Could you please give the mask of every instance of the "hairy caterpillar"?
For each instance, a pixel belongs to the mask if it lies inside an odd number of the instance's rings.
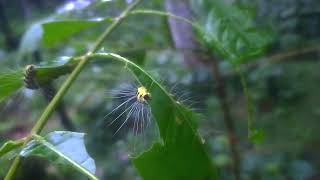
[[[38,89],[39,87],[35,81],[34,78],[36,72],[35,71],[35,66],[33,65],[28,65],[25,67],[24,74],[24,78],[23,80],[26,88],[33,89]]]
[[[140,132],[144,130],[144,128],[148,127],[151,122],[151,110],[148,101],[151,100],[151,95],[147,88],[143,86],[129,86],[122,90],[119,90],[112,93],[112,98],[120,101],[120,105],[114,108],[110,113],[105,116],[105,118],[111,115],[115,115],[114,119],[108,124],[111,125],[118,120],[124,119],[114,134],[118,133],[121,128],[129,121],[133,121],[133,132],[136,136]]]

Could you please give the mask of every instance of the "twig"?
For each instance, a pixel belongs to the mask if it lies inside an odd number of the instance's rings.
[[[267,56],[255,60],[251,60],[254,61],[251,63],[240,65],[239,69],[241,70],[244,69],[253,69],[259,66],[262,66],[271,63],[280,62],[278,61],[288,60],[288,58],[291,58],[303,55],[310,53],[320,52],[320,47],[319,45],[317,46],[313,46],[300,49],[291,50],[283,52],[277,53]],[[231,77],[239,73],[236,72],[238,71],[229,71],[224,73],[224,77]],[[209,63],[209,61],[208,60],[203,63]]]
[[[261,64],[263,64],[275,62],[282,60],[284,60],[288,58],[294,57],[302,55],[309,53],[316,52],[320,52],[320,47],[319,45],[317,46],[313,46],[300,49],[291,50],[284,52],[278,53],[265,57],[259,59],[253,63],[246,65],[250,68],[253,68]]]
[[[220,106],[222,110],[224,118],[224,122],[226,126],[228,138],[229,139],[231,154],[233,161],[232,168],[234,176],[236,180],[240,180],[240,156],[237,147],[236,133],[235,131],[234,122],[231,116],[230,112],[230,108],[228,103],[227,96],[223,79],[221,77],[219,65],[218,61],[214,59],[212,62],[212,70],[214,78],[217,84],[216,90],[217,90]]]

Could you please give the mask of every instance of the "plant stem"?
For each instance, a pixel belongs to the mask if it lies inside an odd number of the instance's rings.
[[[108,28],[103,33],[98,39],[94,45],[91,51],[88,52],[88,54],[91,54],[97,51],[101,46],[104,41],[113,31],[129,14],[142,0],[137,0],[131,4],[126,10],[122,12]]]
[[[59,115],[60,121],[62,125],[66,130],[71,131],[75,131],[75,129],[76,129],[71,120],[68,116],[66,112],[66,110],[63,102],[62,99],[57,107],[57,114]],[[56,93],[56,89],[52,83],[50,81],[49,83],[39,89],[41,90],[43,95],[48,102],[49,104],[50,102]],[[40,51],[41,50],[36,50],[33,54],[33,58],[36,63],[39,63],[43,61],[42,55]]]
[[[225,126],[226,126],[228,138],[229,139],[231,154],[233,161],[232,168],[234,176],[236,180],[240,180],[240,156],[237,147],[236,133],[235,131],[234,122],[231,116],[230,109],[227,98],[224,82],[222,78],[220,72],[219,63],[215,58],[212,62],[212,70],[214,78],[217,84],[217,91],[220,105],[223,113]]]
[[[25,143],[23,147],[28,143],[28,141],[32,139],[32,134],[39,134],[42,130],[46,124],[49,118],[55,109],[58,104],[70,87],[77,77],[89,60],[88,56],[87,55],[91,54],[97,51],[101,46],[104,41],[113,31],[116,27],[120,25],[123,20],[127,17],[129,12],[135,8],[142,0],[137,0],[133,3],[117,17],[115,21],[107,28],[97,40],[95,44],[91,50],[83,56],[81,56],[81,60],[80,61],[70,75],[65,81],[52,100],[47,106],[44,111],[40,117],[37,121],[35,125],[32,129],[28,139]],[[7,174],[5,178],[5,180],[12,180],[18,168],[21,161],[21,156],[17,156],[14,161]]]
[[[250,93],[249,92],[248,86],[245,79],[244,74],[241,72],[240,67],[241,66],[236,66],[235,68],[238,73],[240,77],[241,84],[243,89],[243,92],[246,98],[247,107],[248,119],[248,124],[247,122],[248,130],[248,139],[251,139],[254,128],[254,108],[252,98]]]

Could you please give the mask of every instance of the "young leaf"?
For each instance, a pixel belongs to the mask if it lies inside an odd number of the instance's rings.
[[[94,20],[74,20],[60,21],[56,21],[45,23],[42,25],[44,33],[43,37],[44,45],[47,47],[51,47],[65,41],[65,40],[73,35],[82,31],[86,29],[94,27],[99,25],[104,24],[107,22],[111,22],[113,20],[110,18],[106,18],[100,21]]]
[[[1,146],[0,151],[0,158],[6,154],[22,146],[24,141],[20,140],[16,140],[18,141],[8,141]]]
[[[94,175],[96,169],[94,160],[90,157],[86,150],[84,142],[84,133],[79,133],[64,131],[56,131],[48,134],[44,137],[42,137],[35,135],[35,139],[29,142],[26,146],[21,152],[20,155],[26,157],[34,155],[40,156],[45,158],[55,163],[68,164],[72,166],[76,169],[92,179],[98,179]]]
[[[40,86],[43,85],[44,85],[61,76],[71,73],[75,66],[77,65],[78,61],[73,58],[66,57],[57,61],[53,61],[49,63],[39,65],[41,66],[35,66],[35,77],[34,77],[36,81]]]
[[[46,85],[59,77],[67,74],[71,72],[79,61],[78,62],[75,58],[65,57],[64,57],[60,59],[60,60],[42,63],[38,66],[39,65],[34,65],[32,71],[33,71],[30,76],[33,80],[36,85],[41,87],[42,86]],[[24,70],[27,71],[29,70]]]
[[[5,71],[0,73],[0,102],[2,102],[5,98],[9,96],[14,92],[23,86],[23,71],[21,70],[17,70],[15,71]]]
[[[207,18],[205,26],[199,30],[201,40],[206,44],[207,48],[208,47],[220,54],[224,58],[228,60],[234,64],[240,64],[253,57],[262,54],[271,41],[272,37],[271,33],[265,30],[259,30],[255,27],[253,14],[250,9],[234,5],[227,4],[220,0],[211,1],[212,9]]]
[[[151,149],[136,157],[132,157],[133,162],[143,179],[161,180],[164,179],[168,180],[185,179],[218,179],[216,170],[211,161],[205,147],[204,142],[197,132],[196,127],[197,115],[175,100],[166,90],[145,71],[137,65],[120,56],[115,54],[100,53],[93,55],[93,57],[104,58],[111,58],[119,60],[125,63],[128,68],[132,71],[142,85],[148,88],[152,96],[150,103],[153,115],[157,123],[163,143],[159,142],[154,144]]]

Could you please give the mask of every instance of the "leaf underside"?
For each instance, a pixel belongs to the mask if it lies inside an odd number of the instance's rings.
[[[35,155],[36,156],[40,156],[45,158],[48,160],[58,164],[68,164],[74,167],[82,172],[87,175],[94,177],[96,169],[95,163],[93,159],[89,155],[86,150],[84,142],[84,134],[80,133],[64,131],[56,131],[48,134],[43,138],[42,137],[34,139],[27,144],[25,148],[21,151],[20,155],[26,157]]]

